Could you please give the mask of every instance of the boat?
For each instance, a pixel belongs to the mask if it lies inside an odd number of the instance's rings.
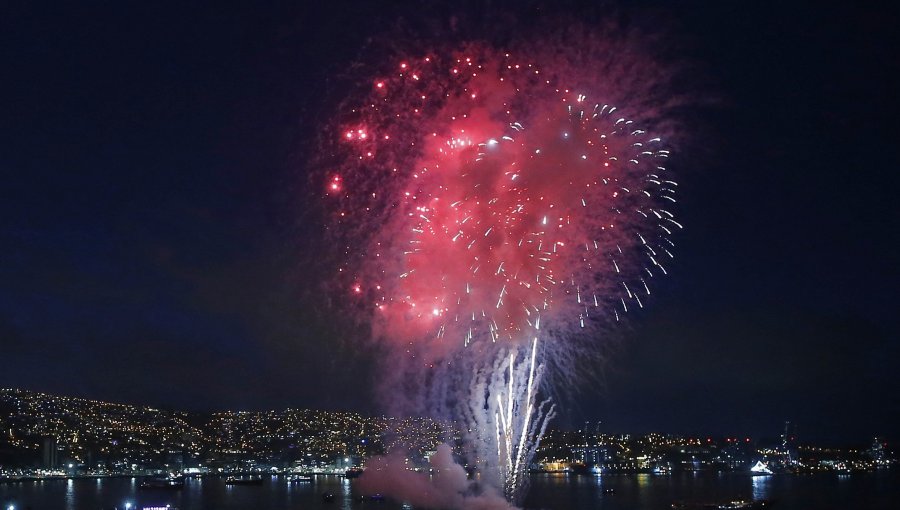
[[[230,485],[232,486],[237,485],[254,486],[263,485],[263,478],[244,478],[228,477],[225,482],[226,485]]]
[[[353,468],[347,469],[345,472],[345,477],[348,478],[356,478],[360,476],[365,471],[361,468],[355,467]]]
[[[335,494],[330,492],[326,492],[322,494],[322,499],[323,503],[329,503],[334,501],[335,499]]]
[[[184,477],[158,477],[156,478],[150,478],[143,480],[139,486],[140,489],[149,490],[181,490],[184,486]]]
[[[294,476],[289,479],[289,483],[309,483],[313,481],[313,477],[309,475],[298,475]]]
[[[771,508],[774,503],[770,500],[760,499],[762,500],[753,500],[736,499],[728,501],[705,503],[691,503],[679,502],[673,503],[671,508],[674,510],[758,510]]]
[[[768,464],[760,460],[755,465],[750,468],[751,475],[756,476],[762,476],[769,475],[773,474],[773,470],[768,466]]]

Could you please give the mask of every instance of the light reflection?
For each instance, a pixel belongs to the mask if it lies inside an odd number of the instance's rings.
[[[75,501],[74,480],[68,477],[66,485],[65,499],[66,503],[66,510],[75,510]]]
[[[204,479],[201,477],[187,477],[185,486],[191,489],[187,491],[183,491],[183,494],[179,495],[179,498],[187,498],[191,505],[185,505],[194,508],[203,508],[202,502],[204,499]],[[208,485],[214,482],[209,482]]]
[[[650,481],[650,475],[646,473],[641,473],[636,475],[637,484],[639,488],[644,488],[648,486]]]
[[[352,501],[351,486],[350,481],[346,478],[340,478],[341,484],[342,506],[342,510],[350,510],[352,507]]]
[[[752,494],[754,500],[764,499],[768,499],[768,495],[770,492],[770,483],[771,477],[767,476],[752,476]]]

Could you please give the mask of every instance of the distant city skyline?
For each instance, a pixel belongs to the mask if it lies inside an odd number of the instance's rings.
[[[426,466],[426,458],[443,443],[457,449],[461,444],[460,424],[443,423],[424,417],[365,416],[358,413],[300,409],[194,414],[0,388],[0,415],[5,431],[0,437],[0,481],[16,477],[101,476],[120,474],[151,474],[160,470],[190,474],[261,471],[270,472],[312,471],[343,474],[350,467],[365,466],[369,459],[393,451],[403,451],[413,466]],[[866,470],[888,468],[896,463],[894,447],[877,437],[847,445],[824,445],[800,441],[787,423],[780,437],[772,438],[688,436],[662,433],[638,434],[604,432],[598,429],[550,430],[538,451],[532,470],[583,473],[652,471],[661,475],[680,470],[748,471],[754,466],[768,471],[805,472]]]
[[[34,411],[40,411],[46,403],[51,413],[72,414],[67,408],[90,408],[105,412],[145,415],[152,417],[153,415],[177,417],[186,423],[218,416],[263,416],[282,413],[310,413],[324,417],[330,413],[335,417],[357,420],[374,419],[385,419],[400,422],[404,420],[420,420],[424,423],[449,426],[450,422],[442,422],[427,416],[392,416],[379,412],[367,413],[344,409],[322,409],[295,407],[256,409],[223,409],[204,411],[192,411],[164,406],[160,407],[126,402],[115,402],[39,392],[18,388],[0,388],[0,419],[6,417],[2,423],[35,420]],[[796,444],[810,441],[797,431],[802,428],[795,422],[789,420],[773,423],[771,429],[758,435],[752,435],[748,431],[734,430],[711,433],[700,423],[692,433],[677,433],[661,429],[646,431],[613,430],[605,428],[602,419],[564,426],[553,426],[552,430],[563,433],[576,432],[613,436],[650,434],[677,435],[693,441],[710,442],[714,441],[763,443],[773,445],[789,441]],[[892,439],[880,434],[873,433],[832,443],[825,442],[830,446],[843,447],[867,444],[874,438],[887,442]],[[13,409],[9,406],[14,403],[20,407],[22,402],[31,402],[31,407]],[[822,437],[810,423],[811,439]]]

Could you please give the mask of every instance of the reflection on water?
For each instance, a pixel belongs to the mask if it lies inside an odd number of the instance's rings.
[[[65,496],[66,510],[75,510],[75,499],[74,480],[68,479],[66,482],[66,489]]]
[[[670,508],[673,502],[711,502],[736,497],[777,500],[777,510],[802,510],[813,508],[822,510],[867,509],[893,509],[900,500],[900,471],[840,476],[834,474],[750,476],[746,474],[715,474],[677,473],[665,476],[629,475],[580,476],[561,474],[534,475],[525,506],[526,510],[575,510],[585,508],[608,510],[646,510]],[[312,483],[292,484],[284,477],[267,478],[264,485],[226,487],[223,478],[188,479],[182,491],[149,491],[137,489],[140,480],[125,478],[41,481],[0,484],[0,510],[12,504],[16,509],[89,510],[124,508],[126,501],[138,508],[170,504],[180,510],[376,510],[373,506],[358,501],[359,492],[355,481],[333,476],[316,476]],[[379,503],[377,510],[417,510],[413,506],[399,502]],[[334,504],[323,503],[322,496],[326,491],[336,495]]]
[[[770,499],[769,490],[770,480],[770,476],[760,475],[750,477],[752,480],[752,493],[753,499]]]
[[[352,501],[353,499],[351,491],[351,484],[349,479],[345,478],[341,478],[341,484],[342,508],[344,510],[350,510],[352,506]]]
[[[645,473],[641,473],[636,475],[637,484],[639,488],[641,488],[645,487],[649,484],[650,480],[650,475]]]

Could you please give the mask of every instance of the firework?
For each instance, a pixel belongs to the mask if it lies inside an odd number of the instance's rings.
[[[546,324],[555,329],[587,328],[594,318],[617,317],[631,307],[642,307],[650,279],[666,272],[665,263],[672,255],[671,233],[680,226],[671,210],[677,185],[666,174],[665,164],[669,153],[660,137],[647,132],[609,103],[592,101],[585,90],[565,88],[556,73],[507,54],[493,55],[482,51],[445,60],[434,56],[400,62],[393,77],[375,80],[373,96],[341,133],[353,164],[330,177],[327,190],[343,200],[339,215],[352,223],[361,214],[377,216],[382,224],[368,243],[347,248],[363,262],[340,269],[353,277],[348,286],[375,313],[386,335],[407,343],[410,339],[443,343],[441,354],[481,341],[522,342],[524,330]]]
[[[436,53],[402,60],[371,84],[367,99],[352,107],[334,138],[334,160],[324,185],[333,207],[347,261],[339,270],[341,285],[374,320],[375,333],[409,362],[406,369],[393,371],[393,396],[403,386],[452,418],[464,417],[472,426],[468,439],[477,465],[500,476],[494,483],[510,501],[518,501],[527,482],[525,473],[554,409],[549,401],[535,405],[545,365],[538,362],[538,334],[544,337],[543,353],[564,360],[598,338],[594,331],[633,308],[643,307],[652,279],[664,273],[674,245],[669,236],[680,226],[672,211],[677,186],[665,170],[669,152],[662,137],[649,131],[616,103],[629,95],[609,92],[623,82],[610,66],[591,66],[576,58],[561,58],[557,47],[519,55],[470,44],[458,52]]]

